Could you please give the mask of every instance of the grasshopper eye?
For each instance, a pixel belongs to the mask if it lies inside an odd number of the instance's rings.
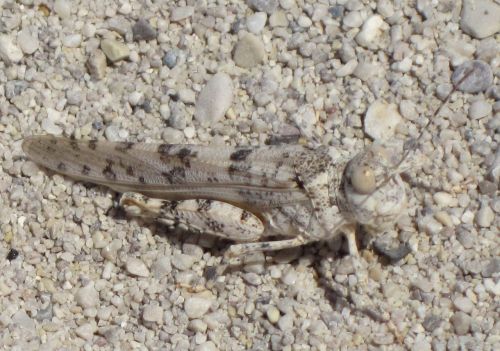
[[[354,191],[360,194],[369,194],[376,190],[376,182],[375,175],[373,171],[370,167],[366,166],[359,166],[354,169],[351,175],[351,183]]]

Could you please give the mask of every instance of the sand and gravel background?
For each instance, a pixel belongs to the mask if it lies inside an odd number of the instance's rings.
[[[6,350],[373,350],[500,350],[500,215],[499,181],[500,173],[499,1],[459,1],[359,1],[244,0],[232,1],[80,1],[0,0],[0,348]],[[408,185],[409,209],[394,229],[380,236],[388,245],[407,244],[412,253],[394,263],[369,246],[362,249],[359,257],[348,257],[336,241],[252,257],[252,263],[231,270],[221,276],[212,276],[228,243],[210,237],[177,231],[169,232],[159,225],[126,218],[116,206],[117,195],[102,187],[75,182],[37,167],[21,152],[22,137],[46,133],[102,140],[207,144],[260,145],[267,141],[296,143],[307,141],[357,151],[374,140],[400,143],[422,133],[422,158],[403,176]],[[474,67],[474,74],[462,84],[438,116],[432,116],[466,67]]]

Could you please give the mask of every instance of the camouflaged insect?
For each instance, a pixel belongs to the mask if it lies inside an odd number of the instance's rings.
[[[120,203],[129,215],[152,218],[171,226],[182,224],[191,229],[229,239],[238,242],[229,248],[228,256],[235,257],[247,252],[288,248],[319,240],[328,240],[343,235],[347,238],[350,254],[358,254],[354,233],[357,224],[363,225],[367,232],[375,234],[393,226],[398,217],[404,212],[406,202],[405,187],[399,175],[404,168],[404,157],[378,144],[374,144],[353,157],[349,152],[333,147],[321,147],[314,149],[298,145],[283,145],[252,147],[207,146],[158,144],[116,143],[101,141],[82,141],[46,135],[27,137],[23,143],[23,150],[35,162],[57,172],[77,179],[107,186],[123,194]],[[282,238],[280,240],[264,241],[269,236]]]

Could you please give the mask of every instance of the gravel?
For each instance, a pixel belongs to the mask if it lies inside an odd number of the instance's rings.
[[[499,225],[500,205],[498,194],[500,176],[499,125],[500,101],[498,73],[499,42],[498,0],[480,0],[451,3],[436,1],[306,1],[284,0],[178,2],[102,1],[86,7],[80,2],[57,0],[52,2],[6,1],[0,13],[0,221],[0,345],[9,350],[48,349],[75,349],[256,350],[334,350],[339,349],[500,350],[497,306],[500,295]],[[344,243],[333,240],[275,253],[257,254],[221,274],[217,271],[229,242],[144,220],[127,218],[116,205],[117,195],[104,187],[74,181],[35,166],[22,152],[21,141],[26,136],[46,133],[98,140],[207,144],[250,145],[293,143],[335,146],[353,155],[374,141],[400,145],[421,135],[422,150],[403,177],[407,187],[408,209],[395,227],[388,228],[382,237],[392,244],[378,254],[369,236],[359,234],[360,256],[346,257]],[[456,84],[458,88],[438,114],[434,114]],[[404,248],[408,254],[396,259],[392,248]]]

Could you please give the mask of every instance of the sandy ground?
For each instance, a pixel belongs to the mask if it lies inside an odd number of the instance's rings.
[[[500,116],[498,16],[500,5],[494,1],[302,1],[298,0],[264,1],[78,1],[0,0],[0,346],[4,350],[376,350],[500,350],[499,141]],[[84,139],[201,144],[262,145],[268,140],[322,144],[356,153],[375,141],[402,143],[421,134],[422,155],[404,175],[409,203],[399,223],[379,237],[387,246],[406,245],[411,253],[395,262],[368,245],[361,245],[359,258],[347,256],[341,242],[318,243],[281,252],[253,255],[252,262],[213,277],[228,242],[203,235],[169,230],[157,224],[128,218],[116,207],[117,194],[105,188],[73,181],[39,167],[27,159],[20,146],[25,136],[47,133]],[[453,87],[453,73],[477,60],[473,77],[462,83],[438,116],[433,114]],[[211,80],[215,74],[224,74],[222,79]]]

